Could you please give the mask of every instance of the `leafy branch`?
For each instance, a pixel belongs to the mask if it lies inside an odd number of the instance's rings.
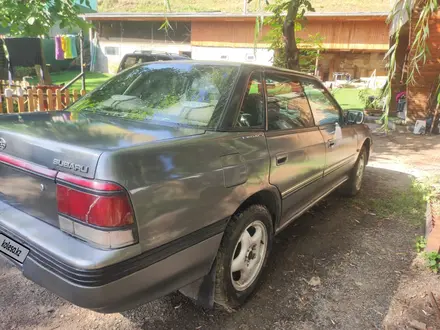
[[[84,5],[90,8],[90,0],[79,0],[79,2],[74,0],[54,0],[50,1],[42,0],[0,0],[0,24],[4,27],[9,28],[10,35],[19,36],[36,36],[47,35],[52,27],[59,23],[60,28],[72,29],[78,27],[84,29],[89,27],[88,23],[79,17],[80,12],[77,3]]]

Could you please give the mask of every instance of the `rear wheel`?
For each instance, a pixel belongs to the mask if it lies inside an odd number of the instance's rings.
[[[360,191],[362,184],[366,165],[367,161],[367,153],[365,147],[362,147],[357,160],[350,174],[350,177],[342,187],[341,189],[343,194],[347,196],[355,196]]]
[[[253,293],[261,277],[262,271],[267,261],[272,245],[273,229],[272,220],[269,211],[263,205],[252,205],[243,211],[233,216],[225,232],[216,260],[216,285],[215,302],[229,310],[235,309],[244,303],[249,296]]]

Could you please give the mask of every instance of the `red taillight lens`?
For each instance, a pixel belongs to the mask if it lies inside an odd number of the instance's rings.
[[[65,232],[86,242],[99,248],[109,249],[120,248],[137,243],[136,230],[134,223],[134,214],[130,202],[128,194],[122,187],[114,183],[87,179],[63,173],[58,173],[56,177],[57,188],[56,192],[57,196],[60,229]]]
[[[120,227],[133,224],[133,213],[127,195],[123,192],[119,192],[113,195],[99,195],[86,192],[62,185],[58,184],[57,191],[58,211],[63,214],[89,224],[101,227]]]

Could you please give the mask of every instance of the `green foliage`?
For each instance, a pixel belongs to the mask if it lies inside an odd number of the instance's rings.
[[[419,236],[416,241],[416,250],[419,254],[420,253],[425,250],[427,242],[425,237],[423,236]]]
[[[14,77],[16,80],[20,80],[24,77],[29,76],[35,76],[35,68],[31,67],[16,67],[14,70]]]
[[[402,219],[418,227],[425,221],[425,215],[423,211],[426,207],[426,202],[433,196],[433,190],[431,184],[433,177],[429,179],[428,178],[423,181],[413,180],[411,185],[405,189],[396,189],[391,192],[387,198],[370,198],[363,200],[356,201],[357,204],[370,210],[375,213],[378,217],[386,219]]]
[[[78,17],[79,9],[74,0],[53,0],[49,1],[45,0],[0,0],[0,22],[2,26],[10,29],[10,34],[16,36],[34,36],[47,35],[50,29],[57,24],[62,28],[72,29],[78,27],[87,29],[88,25],[82,18]],[[79,0],[80,4],[90,7],[90,0]]]
[[[435,273],[438,273],[440,269],[440,254],[437,252],[427,252],[429,253],[424,253],[424,256],[426,260],[428,268]]]
[[[362,103],[364,107],[364,109],[382,109],[383,107],[383,101],[381,95],[382,95],[381,90],[377,89],[373,89],[365,88],[366,89],[361,89],[358,93],[359,98]]]

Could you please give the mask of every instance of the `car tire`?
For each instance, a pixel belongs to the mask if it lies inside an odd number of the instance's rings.
[[[351,197],[356,196],[359,192],[361,188],[367,162],[367,155],[366,148],[362,147],[357,160],[353,168],[350,173],[349,178],[344,184],[341,189],[342,194],[346,196]]]
[[[229,311],[236,309],[244,303],[255,290],[261,278],[262,273],[269,256],[271,250],[273,239],[273,225],[271,216],[267,208],[261,205],[252,205],[240,212],[239,212],[232,217],[225,231],[216,259],[215,302]]]

